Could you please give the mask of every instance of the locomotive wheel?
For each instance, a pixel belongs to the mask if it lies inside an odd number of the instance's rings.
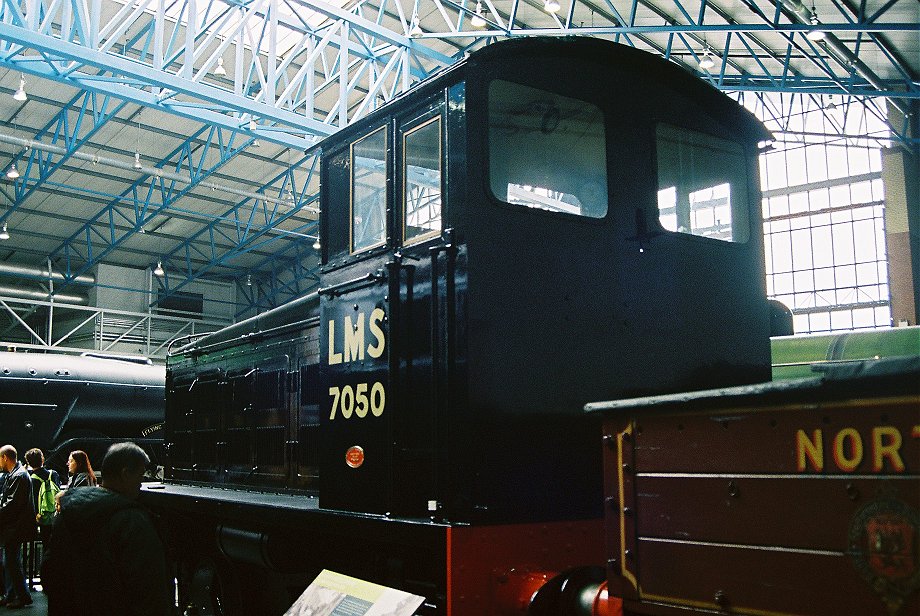
[[[188,580],[188,584],[184,592],[180,593],[183,609],[182,616],[235,616],[239,614],[240,598],[237,586],[234,582],[234,577],[230,568],[209,558],[199,560]]]

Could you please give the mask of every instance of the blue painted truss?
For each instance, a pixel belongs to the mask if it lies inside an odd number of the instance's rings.
[[[901,11],[915,0],[849,4],[831,0],[822,16],[799,0],[743,0],[718,3],[671,0],[570,0],[556,15],[543,12],[539,2],[484,0],[356,0],[343,7],[323,0],[109,0],[104,12],[101,0],[9,0],[0,4],[0,67],[65,83],[81,91],[33,139],[58,149],[33,148],[15,156],[24,176],[15,182],[12,207],[0,216],[2,222],[43,185],[53,186],[52,175],[126,105],[132,103],[197,121],[203,127],[153,167],[163,172],[144,173],[52,252],[51,260],[68,281],[89,270],[154,219],[180,210],[178,202],[256,139],[273,142],[298,153],[295,162],[223,213],[208,217],[197,233],[153,258],[168,266],[161,283],[170,294],[202,276],[248,273],[259,293],[246,300],[251,307],[268,306],[306,291],[315,281],[315,251],[311,248],[316,222],[302,220],[318,199],[308,188],[317,162],[311,149],[321,138],[362,117],[476,47],[510,36],[598,35],[661,54],[725,91],[792,94],[807,97],[838,96],[865,102],[907,148],[918,148],[907,120],[920,99],[916,67],[899,56],[891,37],[920,37],[920,14],[906,21]],[[278,256],[250,268],[238,269],[239,256],[268,249]],[[295,187],[293,170],[306,171],[307,181]],[[818,28],[825,34],[821,41],[808,36]],[[219,152],[216,162],[205,162],[213,151]]]

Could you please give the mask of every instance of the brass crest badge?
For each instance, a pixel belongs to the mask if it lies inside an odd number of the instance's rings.
[[[849,553],[856,568],[885,603],[891,616],[899,614],[906,599],[920,587],[920,514],[906,503],[895,498],[884,497],[869,503],[857,512],[851,524],[849,532]]]

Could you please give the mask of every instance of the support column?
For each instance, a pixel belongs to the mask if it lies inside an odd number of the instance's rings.
[[[917,144],[910,150],[901,144],[882,151],[882,176],[885,194],[885,220],[892,321],[892,325],[917,325],[920,314],[920,153]],[[910,134],[915,138],[918,134],[918,114],[920,110],[920,101],[911,101]],[[889,117],[903,119],[899,111],[889,106]]]

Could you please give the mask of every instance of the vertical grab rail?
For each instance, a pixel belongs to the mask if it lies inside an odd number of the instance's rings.
[[[449,414],[451,407],[452,381],[453,377],[452,370],[454,359],[455,293],[456,246],[453,241],[453,229],[445,229],[442,233],[442,244],[429,248],[431,259],[431,359],[432,397],[432,434],[439,435],[442,424],[439,420],[440,413]],[[444,307],[445,313],[443,325],[440,316],[440,272],[439,255],[443,252],[446,256],[444,275]],[[438,494],[440,460],[435,460],[433,465],[432,482],[432,494]]]
[[[402,301],[401,297],[402,261],[402,256],[397,250],[393,260],[386,262],[388,289],[388,308],[387,312],[388,328],[387,340],[389,344],[388,365],[389,382],[387,387],[388,407],[401,409],[401,387],[400,365],[402,354],[402,341],[398,331],[401,323]],[[393,468],[396,457],[396,451],[390,453],[389,476],[386,483],[391,487],[387,496],[389,509],[393,511]],[[387,437],[389,442],[395,442],[396,429],[392,421],[386,421],[388,433]]]

